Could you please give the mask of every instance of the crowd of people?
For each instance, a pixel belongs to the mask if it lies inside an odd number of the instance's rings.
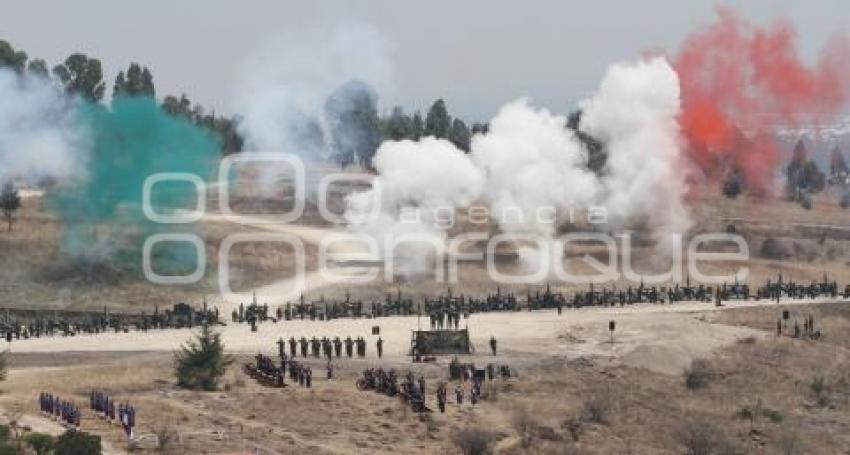
[[[255,357],[255,364],[248,363],[244,365],[244,370],[246,374],[264,385],[274,387],[284,387],[285,363],[279,368],[271,357],[258,353]]]
[[[392,397],[400,396],[411,408],[415,412],[425,412],[430,411],[425,404],[425,394],[426,386],[424,377],[420,375],[417,380],[411,370],[402,376],[399,382],[399,377],[394,369],[385,370],[382,368],[368,368],[362,372],[362,377],[357,380],[356,385],[359,390],[372,390],[385,395]]]
[[[409,405],[414,412],[430,412],[425,399],[427,395],[426,382],[422,375],[417,377],[411,370],[400,376],[395,369],[385,369],[379,368],[367,368],[357,380],[356,385],[359,390],[371,390],[392,397],[400,397]],[[491,363],[484,369],[477,369],[470,364],[461,364],[453,362],[454,366],[450,367],[450,378],[458,380],[453,391],[455,403],[460,407],[467,400],[474,406],[480,402],[482,395],[482,388],[485,380],[493,380],[499,376],[503,379],[507,379],[515,375],[507,365],[499,366]],[[441,381],[436,385],[435,394],[440,412],[445,414],[448,401],[449,381]]]

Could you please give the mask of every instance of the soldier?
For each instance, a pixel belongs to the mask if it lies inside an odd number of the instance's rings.
[[[307,368],[306,369],[305,384],[307,388],[311,388],[312,380],[312,371],[309,367]]]
[[[301,353],[301,356],[306,358],[308,354],[308,342],[306,338],[302,336],[300,340],[299,341]]]
[[[328,361],[332,360],[333,354],[333,345],[331,341],[330,340],[326,340],[324,345],[323,346],[324,352],[325,350],[325,355]]]
[[[362,337],[358,337],[356,343],[357,341],[357,351],[358,357],[362,357],[361,358],[365,357],[366,347],[365,339]]]
[[[380,335],[376,343],[377,352],[379,359],[382,358],[383,348],[383,341]]]
[[[347,357],[350,358],[352,357],[353,345],[353,341],[350,336],[348,336],[345,341],[345,345],[346,353]]]
[[[334,347],[335,355],[337,358],[341,357],[342,345],[342,343],[339,337],[335,337],[333,343]]]
[[[280,358],[285,358],[285,342],[284,340],[281,336],[277,342],[279,355]]]
[[[294,337],[290,337],[289,341],[290,353],[290,357],[294,359],[296,356],[296,341]]]
[[[496,356],[497,352],[497,342],[494,336],[491,335],[491,338],[489,343],[491,348],[492,354],[494,356]]]
[[[446,405],[446,384],[442,381],[438,386],[436,393],[436,395],[438,402],[439,409],[441,413],[445,413]]]

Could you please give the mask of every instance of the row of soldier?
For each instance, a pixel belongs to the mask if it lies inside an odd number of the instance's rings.
[[[834,281],[830,282],[825,275],[821,282],[814,282],[807,284],[797,283],[793,281],[788,282],[784,282],[781,273],[779,279],[775,282],[768,281],[766,284],[758,289],[756,295],[756,299],[768,299],[778,301],[782,298],[801,299],[814,299],[818,297],[825,297],[836,298],[839,294],[838,284]],[[841,296],[845,299],[850,298],[850,285],[846,285]]]
[[[50,393],[41,392],[38,399],[41,412],[50,416],[58,420],[71,427],[79,429],[82,416],[81,410],[72,402],[61,398]]]
[[[327,337],[317,338],[314,336],[309,340],[303,336],[298,340],[291,336],[288,341],[289,351],[289,357],[295,359],[300,352],[300,356],[305,358],[311,356],[318,358],[323,356],[328,359],[334,357],[341,358],[344,346],[346,357],[350,358],[356,353],[357,357],[362,358],[366,356],[366,340],[362,337],[358,337],[353,339],[349,336],[342,340],[338,336],[331,339]],[[279,355],[282,359],[286,357],[286,346],[287,342],[281,337],[277,342]],[[376,343],[377,352],[380,359],[383,353],[383,340],[379,337]]]
[[[105,392],[92,390],[90,393],[90,410],[96,415],[107,420],[111,423],[118,422],[121,426],[127,437],[132,439],[134,435],[136,416],[135,406],[123,403],[116,404],[115,400]]]
[[[326,320],[342,317],[380,317],[402,315],[429,315],[433,329],[458,327],[460,319],[474,313],[494,311],[517,311],[524,307],[529,310],[573,308],[589,306],[620,306],[639,303],[670,303],[682,301],[717,301],[764,299],[779,300],[783,298],[799,299],[825,297],[850,299],[850,285],[845,286],[841,294],[837,282],[828,280],[825,275],[822,281],[806,284],[783,280],[781,273],[777,281],[768,281],[753,292],[749,285],[737,282],[714,287],[702,285],[645,286],[595,289],[592,284],[588,290],[574,292],[570,298],[566,293],[555,292],[547,285],[544,291],[528,292],[523,306],[514,294],[502,292],[497,286],[496,292],[482,297],[456,296],[449,290],[446,294],[416,302],[412,298],[402,297],[400,290],[396,296],[387,295],[385,301],[371,302],[353,301],[348,294],[344,301],[324,301],[305,303],[303,296],[298,304],[287,303],[284,308],[277,308],[277,318],[270,317],[268,304],[258,304],[256,300],[247,306],[242,305],[231,314],[234,322],[248,321],[256,328],[256,323],[267,320],[314,319]],[[101,312],[71,312],[7,310],[5,317],[0,318],[0,335],[8,341],[46,336],[128,332],[130,329],[143,330],[192,327],[206,323],[220,323],[217,308],[208,309],[205,302],[200,309],[181,302],[161,313],[157,306],[152,314],[111,314],[105,309]]]
[[[139,331],[147,331],[153,329],[163,329],[192,327],[207,323],[218,323],[218,312],[216,308],[208,309],[205,303],[201,309],[196,309],[185,303],[179,303],[161,313],[157,306],[152,314],[112,314],[106,308],[101,312],[77,312],[35,311],[31,310],[13,315],[13,310],[6,310],[5,315],[0,322],[0,334],[8,342],[15,340],[34,338],[45,336],[73,336],[81,334],[125,333],[132,329]]]
[[[781,275],[778,283],[768,282],[754,293],[748,284],[734,282],[717,286],[691,285],[689,280],[685,285],[675,284],[671,286],[647,286],[642,283],[620,289],[612,288],[595,288],[591,284],[588,290],[574,292],[571,297],[564,293],[554,292],[548,284],[544,291],[528,292],[524,304],[512,293],[504,293],[497,287],[496,292],[480,297],[453,295],[450,288],[446,294],[426,299],[414,305],[412,299],[402,297],[400,292],[394,299],[389,293],[384,302],[370,302],[370,313],[363,310],[366,306],[363,301],[352,301],[348,295],[344,302],[328,301],[323,299],[305,304],[303,295],[299,304],[286,303],[285,309],[278,309],[279,320],[299,319],[325,320],[343,317],[378,317],[396,315],[428,315],[432,329],[457,328],[461,317],[467,318],[471,314],[483,312],[553,309],[576,308],[591,306],[621,306],[642,303],[660,304],[687,301],[718,301],[760,299],[784,297],[795,298],[838,297],[838,283],[826,281],[808,284],[782,283]],[[844,288],[843,298],[850,298],[850,284]]]

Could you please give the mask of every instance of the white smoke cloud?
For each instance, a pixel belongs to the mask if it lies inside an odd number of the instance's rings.
[[[435,207],[462,208],[478,200],[489,204],[491,217],[505,233],[538,235],[543,247],[518,244],[519,257],[532,271],[562,259],[563,251],[551,251],[559,226],[579,212],[593,206],[607,207],[611,229],[620,228],[631,217],[646,216],[652,229],[662,233],[683,233],[692,225],[683,200],[686,188],[678,118],[680,107],[679,84],[677,74],[664,59],[658,59],[610,66],[595,96],[582,103],[581,129],[603,141],[608,156],[605,169],[598,175],[589,169],[587,152],[572,131],[566,127],[567,119],[543,109],[533,109],[524,98],[505,105],[490,123],[488,133],[473,137],[470,155],[466,155],[446,141],[424,138],[420,141],[385,142],[379,149],[375,159],[378,175],[375,181],[380,189],[350,196],[348,214],[353,230],[370,235],[423,232],[445,241],[445,232],[432,223]],[[405,208],[422,214],[415,224],[401,218]],[[362,216],[379,205],[379,216],[363,223]]]
[[[22,77],[8,70],[0,70],[0,146],[0,179],[14,178],[23,179],[30,183],[35,183],[44,178],[62,179],[70,177],[82,171],[84,163],[77,150],[84,133],[74,118],[73,101],[46,80],[36,77]]]
[[[427,137],[417,141],[385,141],[378,149],[373,163],[378,173],[371,190],[350,195],[346,214],[351,230],[374,237],[383,249],[386,240],[408,236],[416,236],[423,241],[406,242],[392,252],[384,251],[384,257],[390,255],[403,262],[402,271],[412,275],[427,271],[435,251],[439,254],[444,253],[445,233],[440,221],[445,219],[446,211],[468,206],[480,197],[484,183],[483,175],[466,154],[446,140]]]
[[[239,127],[246,140],[246,149],[296,154],[306,158],[321,158],[328,154],[324,143],[315,144],[313,128],[318,125],[323,130],[321,119],[323,105],[328,94],[349,80],[358,79],[370,85],[379,93],[392,92],[393,70],[390,41],[372,26],[357,26],[320,27],[307,30],[296,30],[281,35],[261,48],[242,65],[239,85],[235,95],[235,108],[243,117]]]
[[[572,209],[588,207],[598,193],[596,175],[586,167],[586,158],[573,133],[566,128],[566,118],[542,109],[536,110],[530,107],[526,100],[518,100],[503,107],[491,122],[488,134],[474,136],[472,144],[472,155],[474,163],[486,174],[485,197],[491,205],[491,213],[503,231],[515,233],[531,233],[550,237],[554,235],[560,219]],[[555,210],[555,217],[551,217],[550,208]]]
[[[663,233],[682,233],[690,227],[691,221],[683,200],[686,187],[680,131],[677,119],[680,112],[680,90],[678,76],[664,58],[656,58],[631,64],[615,64],[609,68],[596,95],[582,104],[583,114],[581,128],[604,141],[608,153],[607,172],[603,180],[603,195],[600,202],[608,209],[609,218],[616,227],[630,216],[647,215],[652,228]]]

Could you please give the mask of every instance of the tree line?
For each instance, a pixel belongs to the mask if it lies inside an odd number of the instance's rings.
[[[0,68],[7,68],[22,77],[39,78],[53,82],[67,94],[94,103],[100,103],[106,94],[107,86],[100,59],[81,53],[72,53],[61,63],[50,68],[46,61],[38,58],[30,59],[25,51],[17,50],[7,41],[0,39]],[[203,107],[190,101],[183,93],[180,97],[165,96],[160,107],[170,114],[182,116],[197,125],[211,131],[221,139],[222,151],[225,154],[241,151],[243,142],[237,131],[237,119],[216,115],[214,111],[205,112]],[[154,78],[149,68],[133,61],[127,69],[119,72],[112,86],[112,98],[143,96],[156,97]]]
[[[388,115],[380,116],[377,105],[378,95],[368,84],[358,80],[352,80],[343,84],[328,95],[323,107],[324,118],[327,123],[328,138],[313,138],[321,143],[327,143],[330,147],[332,159],[342,166],[358,162],[364,167],[371,168],[373,158],[380,144],[385,140],[409,140],[416,141],[425,136],[448,140],[461,150],[468,153],[470,148],[472,134],[486,132],[487,128],[486,124],[476,123],[469,127],[465,121],[458,117],[450,116],[444,99],[437,99],[431,105],[424,116],[420,110],[407,114],[401,106],[394,106]],[[323,131],[319,128],[307,128],[316,134],[321,135]]]
[[[317,119],[309,118],[293,132],[316,144],[330,146],[330,158],[342,165],[358,162],[368,169],[380,143],[385,140],[415,140],[428,136],[449,140],[460,149],[468,153],[472,134],[486,132],[487,124],[475,123],[471,127],[461,118],[451,116],[443,99],[435,100],[424,115],[418,110],[409,115],[399,106],[394,107],[388,115],[380,116],[377,105],[378,96],[371,87],[357,79],[343,84],[327,96],[323,109],[327,128],[321,128]],[[81,53],[72,53],[65,61],[50,68],[46,61],[38,58],[30,59],[26,52],[16,49],[8,41],[0,40],[0,68],[7,68],[21,76],[42,78],[54,82],[68,94],[97,104],[102,101],[108,89],[100,59]],[[244,140],[238,132],[239,117],[218,116],[215,112],[195,103],[185,94],[167,95],[162,98],[161,107],[170,114],[183,117],[197,125],[210,130],[219,135],[224,155],[242,151]],[[117,74],[111,88],[113,99],[128,96],[143,96],[156,97],[154,78],[150,68],[132,61],[128,67]]]

